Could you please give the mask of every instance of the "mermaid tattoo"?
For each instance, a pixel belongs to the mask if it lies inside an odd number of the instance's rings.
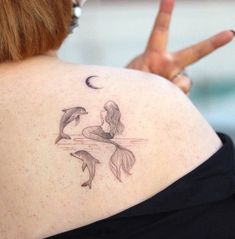
[[[116,178],[121,182],[121,170],[128,175],[130,175],[130,171],[134,164],[136,160],[134,154],[129,150],[123,147],[112,140],[116,135],[121,135],[124,130],[124,126],[121,121],[121,114],[118,105],[113,101],[108,101],[104,106],[104,110],[100,114],[101,121],[101,125],[97,126],[92,126],[85,128],[82,132],[83,136],[89,139],[103,143],[111,144],[115,146],[115,150],[111,157],[110,156],[109,165],[110,169]]]
[[[103,143],[112,144],[115,148],[115,149],[109,160],[109,166],[111,171],[117,179],[121,182],[121,172],[123,171],[125,174],[130,175],[130,171],[134,165],[136,160],[134,154],[129,149],[125,148],[112,140],[117,135],[121,135],[125,128],[121,121],[121,113],[117,104],[113,101],[109,101],[104,105],[104,109],[100,113],[101,125],[87,127],[82,130],[82,134],[85,138],[93,140],[99,142]],[[80,120],[80,116],[88,114],[85,108],[81,107],[73,107],[75,108],[64,109],[63,111],[64,113],[60,121],[59,134],[55,142],[57,145],[60,140],[64,139],[71,140],[70,136],[64,133],[64,130],[68,124],[69,124],[74,120],[78,126]],[[84,172],[87,167],[89,175],[89,179],[80,186],[92,188],[92,183],[95,176],[96,170],[96,165],[101,163],[100,161],[94,157],[88,152],[84,150],[79,150],[70,154],[70,155],[82,161],[82,171]]]

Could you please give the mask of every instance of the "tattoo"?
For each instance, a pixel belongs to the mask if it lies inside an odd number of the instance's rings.
[[[121,182],[121,169],[128,175],[130,175],[130,170],[134,165],[136,160],[134,154],[129,150],[123,147],[115,142],[111,140],[118,134],[122,134],[124,130],[124,126],[121,121],[121,114],[118,105],[113,101],[109,101],[103,106],[106,111],[106,115],[105,120],[101,114],[101,125],[97,126],[93,126],[85,128],[82,132],[83,136],[89,139],[104,143],[112,144],[115,146],[115,150],[110,159],[109,164],[110,169],[117,179]],[[102,127],[104,120],[108,124],[110,128],[110,132],[105,132]]]
[[[95,158],[88,152],[84,150],[81,150],[74,153],[71,153],[70,155],[79,159],[83,161],[82,168],[83,173],[84,171],[87,167],[89,174],[89,180],[81,185],[83,187],[88,186],[91,190],[92,186],[92,182],[95,176],[96,168],[96,164],[100,164],[99,160],[98,160]]]
[[[115,149],[109,159],[109,167],[114,176],[122,183],[121,174],[123,172],[127,175],[131,175],[130,171],[133,167],[136,161],[135,156],[132,151],[126,148],[121,145],[115,140],[117,135],[122,135],[125,128],[121,120],[121,113],[117,104],[113,101],[109,101],[105,103],[104,108],[101,112],[100,117],[101,122],[99,125],[91,126],[87,127],[82,130],[82,135],[84,138],[74,139],[72,140],[76,142],[73,144],[69,143],[69,150],[73,150],[72,145],[77,145],[77,142],[81,142],[79,144],[83,146],[82,150],[75,151],[75,153],[70,153],[70,155],[79,159],[83,161],[82,168],[83,173],[87,167],[89,174],[89,180],[80,185],[84,187],[88,186],[91,190],[93,180],[95,176],[96,170],[96,164],[100,164],[100,161],[91,155],[90,150],[94,151],[94,145],[89,142],[87,144],[88,148],[87,151],[83,149],[86,145],[84,142],[85,139],[92,140],[96,142],[105,143],[113,145]],[[75,107],[69,109],[63,110],[64,114],[61,119],[60,124],[60,131],[59,135],[56,140],[56,144],[62,139],[71,139],[71,137],[63,132],[64,128],[71,122],[75,120],[77,125],[80,119],[80,115],[88,114],[84,107]],[[129,139],[130,145],[143,142],[143,140],[139,139]],[[98,154],[100,151],[98,149]]]
[[[59,131],[59,135],[56,140],[55,143],[56,145],[60,140],[65,139],[71,140],[71,137],[63,132],[65,127],[70,123],[75,120],[77,126],[79,123],[80,119],[80,115],[84,115],[89,113],[86,112],[86,109],[82,107],[75,107],[71,108],[62,110],[64,113],[60,121]]]
[[[88,87],[94,89],[103,89],[98,87],[97,87],[92,84],[91,79],[94,78],[99,77],[97,76],[91,76],[87,78],[85,82]]]
[[[112,172],[121,183],[121,168],[127,175],[131,175],[130,171],[131,169],[134,165],[136,160],[134,154],[129,150],[120,146],[121,145],[116,145],[116,148],[110,159],[109,164],[109,166]]]

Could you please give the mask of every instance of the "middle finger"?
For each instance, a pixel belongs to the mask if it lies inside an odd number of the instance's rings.
[[[152,50],[161,52],[166,50],[168,41],[168,35],[171,18],[175,3],[175,0],[162,0],[161,2],[160,9],[149,40],[147,48],[147,50]]]

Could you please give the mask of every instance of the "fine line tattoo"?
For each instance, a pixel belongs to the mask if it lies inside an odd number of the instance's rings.
[[[91,76],[87,78],[85,82],[88,87],[94,89],[102,89],[102,88],[94,86],[91,81],[91,79],[98,77],[99,76]]]
[[[71,153],[70,155],[79,159],[83,161],[82,168],[83,173],[86,168],[87,168],[89,173],[89,177],[88,181],[85,182],[80,186],[84,187],[88,186],[90,190],[92,187],[92,182],[95,176],[96,168],[96,164],[100,164],[99,160],[98,160],[95,158],[88,152],[84,150],[81,150],[74,153]]]
[[[56,145],[60,140],[65,139],[66,139],[70,140],[71,138],[70,136],[64,133],[64,129],[67,125],[73,121],[75,121],[76,126],[79,124],[80,120],[80,116],[83,115],[88,114],[88,112],[86,112],[86,109],[82,107],[75,107],[71,108],[62,110],[64,113],[60,121],[59,131],[59,135],[56,140],[55,143]]]
[[[105,143],[112,144],[115,146],[115,150],[109,160],[109,165],[110,169],[116,178],[121,182],[121,170],[130,176],[130,170],[134,165],[136,160],[134,154],[129,150],[123,147],[112,140],[116,135],[122,134],[124,130],[124,126],[121,121],[121,113],[117,104],[113,101],[108,101],[104,106],[104,111],[101,111],[101,125],[96,126],[92,126],[85,128],[82,132],[83,136],[89,139],[100,142]],[[109,131],[104,131],[105,123]]]
[[[109,160],[109,167],[111,171],[118,180],[122,182],[121,178],[121,174],[122,170],[126,175],[131,175],[130,171],[134,165],[136,161],[136,159],[132,151],[122,146],[113,140],[116,135],[121,135],[125,128],[121,120],[121,113],[118,106],[115,102],[110,100],[105,104],[103,109],[100,113],[101,124],[96,126],[91,126],[87,127],[82,130],[82,135],[86,138],[97,142],[110,144],[116,147]],[[72,108],[62,110],[64,113],[60,121],[60,126],[59,135],[55,141],[56,145],[60,140],[65,139],[71,139],[71,137],[63,132],[67,125],[73,121],[78,125],[80,121],[80,116],[88,113],[85,108],[81,107],[74,107]],[[100,161],[91,155],[88,151],[83,150],[79,150],[69,154],[83,161],[82,168],[83,173],[87,167],[89,175],[89,180],[85,182],[80,186],[92,188],[92,183],[95,176],[96,170],[96,164],[100,164]]]

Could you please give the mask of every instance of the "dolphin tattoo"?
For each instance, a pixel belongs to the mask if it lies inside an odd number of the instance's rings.
[[[84,115],[89,113],[85,111],[87,110],[86,109],[82,107],[75,107],[71,108],[62,110],[64,113],[60,121],[59,131],[59,135],[56,140],[55,143],[56,145],[60,140],[65,139],[71,139],[71,137],[63,132],[65,127],[70,123],[75,120],[75,125],[78,125],[80,121],[80,115]]]
[[[84,150],[81,150],[74,153],[71,153],[70,155],[79,159],[83,161],[82,168],[83,173],[86,168],[87,168],[89,173],[89,177],[88,181],[85,182],[80,186],[84,187],[88,186],[90,190],[92,187],[92,182],[95,176],[96,168],[96,164],[100,164],[99,160],[98,160],[95,158],[88,152]]]

